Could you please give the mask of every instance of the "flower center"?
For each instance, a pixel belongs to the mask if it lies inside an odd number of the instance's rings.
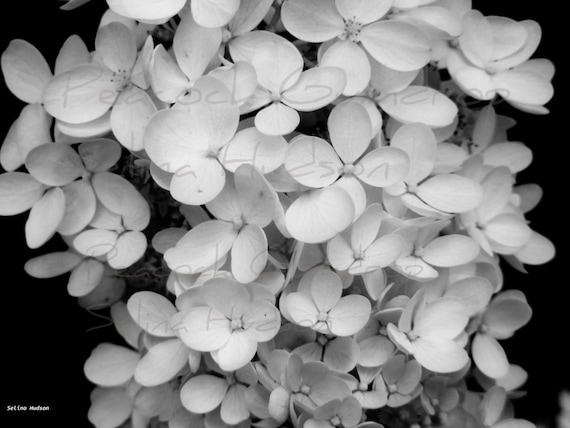
[[[360,382],[358,388],[361,391],[367,391],[368,389],[368,385],[364,382]]]
[[[339,417],[338,416],[334,416],[334,417],[330,419],[330,423],[334,426],[336,426],[340,425],[341,422]]]
[[[363,24],[357,21],[353,18],[354,19],[345,20],[344,29],[343,33],[339,37],[342,41],[347,39],[356,44],[359,40],[359,36],[363,26]]]
[[[354,174],[355,168],[356,167],[352,164],[347,164],[343,166],[342,170],[342,174],[346,175],[350,175]]]
[[[236,217],[232,219],[232,222],[236,230],[241,230],[244,224],[244,221],[242,217],[240,216],[241,217]]]
[[[398,391],[398,389],[397,385],[393,384],[388,384],[387,387],[388,392],[392,394]]]
[[[328,313],[323,311],[322,311],[318,313],[317,319],[318,321],[325,322],[328,320]]]
[[[230,326],[231,330],[234,331],[238,329],[242,329],[243,327],[243,323],[241,319],[233,319],[232,321],[231,319]]]
[[[300,392],[305,395],[306,395],[310,394],[311,390],[311,388],[307,385],[302,385],[300,389]]]

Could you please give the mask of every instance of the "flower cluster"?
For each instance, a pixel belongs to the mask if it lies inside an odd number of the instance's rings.
[[[92,50],[76,35],[63,44],[53,70],[37,49],[24,40],[13,40],[0,58],[7,87],[26,104],[0,149],[0,216],[30,212],[25,228],[28,247],[37,249],[58,234],[70,249],[29,259],[25,270],[34,277],[45,278],[69,273],[68,292],[82,302],[108,305],[115,326],[126,344],[101,343],[84,364],[85,375],[94,385],[88,417],[96,428],[193,427],[325,428],[438,427],[534,427],[534,423],[516,418],[509,400],[520,396],[527,372],[510,362],[501,344],[529,321],[533,312],[521,290],[503,290],[501,258],[517,269],[548,262],[556,252],[551,242],[530,227],[524,215],[538,204],[543,192],[537,184],[517,184],[517,174],[531,164],[532,152],[525,144],[507,139],[511,120],[495,111],[493,101],[500,97],[513,107],[533,114],[546,114],[554,68],[549,60],[531,58],[542,36],[537,22],[482,15],[465,0],[107,0],[109,8],[101,19]],[[61,8],[74,9],[87,1],[70,0]]]

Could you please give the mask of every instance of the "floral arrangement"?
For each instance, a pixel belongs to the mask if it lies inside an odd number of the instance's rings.
[[[517,184],[517,175],[532,163],[531,149],[507,138],[514,121],[494,110],[497,98],[529,114],[546,114],[555,70],[549,59],[531,59],[542,37],[539,23],[481,14],[468,0],[107,0],[109,10],[102,16],[92,52],[77,35],[66,39],[52,69],[39,51],[25,40],[13,40],[0,57],[6,86],[26,104],[0,148],[0,215],[9,216],[29,212],[25,232],[27,246],[37,250],[58,234],[70,249],[34,257],[24,265],[29,275],[43,279],[68,274],[67,290],[83,306],[106,304],[124,344],[100,343],[85,363],[84,374],[94,385],[88,419],[97,428],[132,427],[372,427],[535,427],[532,422],[517,418],[510,400],[518,397],[528,373],[510,362],[501,343],[530,321],[532,310],[521,290],[504,290],[500,259],[519,269],[548,262],[556,255],[552,242],[529,227],[524,215],[538,204],[543,193],[537,184]],[[62,8],[80,7],[86,0],[70,0]]]

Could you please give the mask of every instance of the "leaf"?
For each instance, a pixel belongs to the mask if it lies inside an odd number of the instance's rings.
[[[102,343],[97,346],[86,361],[84,365],[84,372],[89,381],[101,386],[109,387],[122,385],[129,381],[132,377],[139,360],[139,354],[136,352],[124,347],[115,345],[108,343]]]
[[[33,249],[38,248],[44,244],[54,235],[64,216],[65,212],[65,197],[63,191],[59,188],[51,188],[34,205],[31,210],[27,221],[25,227],[26,242],[29,248]]]
[[[453,234],[439,237],[433,240],[423,248],[421,258],[428,263],[440,267],[448,267],[459,266],[473,261],[479,253],[480,249],[476,241],[469,237],[462,235]]]
[[[51,142],[50,128],[52,121],[41,104],[36,103],[25,106],[16,120],[12,125],[9,130],[0,149],[0,162],[3,168],[7,171],[12,171],[18,169],[25,161],[29,153],[38,146]]]
[[[37,278],[52,278],[69,272],[81,263],[82,257],[75,253],[66,251],[64,252],[55,252],[46,254],[29,259],[24,266],[26,273],[31,276]]]
[[[294,139],[289,143],[284,163],[287,172],[297,181],[303,185],[316,188],[325,187],[331,185],[338,177],[342,168],[342,164],[334,149],[324,140],[318,137],[311,137],[302,135]]]
[[[126,0],[109,0],[108,3],[110,9],[119,15],[129,18],[145,22],[156,23],[161,23],[165,22],[171,17],[175,15],[182,9],[185,4],[185,0],[141,0],[136,3]]]
[[[112,71],[98,64],[84,64],[58,75],[47,86],[44,93],[44,104],[47,112],[58,119],[72,124],[87,123],[100,117],[110,109],[118,96],[119,82],[114,81]]]
[[[172,303],[162,295],[148,291],[139,291],[132,295],[127,302],[127,307],[128,311],[135,323],[147,332],[155,336],[162,337],[173,337],[175,334],[169,323],[172,316],[178,312]]]
[[[46,187],[27,173],[19,172],[7,172],[0,175],[0,215],[7,216],[19,214],[28,210],[34,206],[41,198],[46,188]]]
[[[123,177],[109,172],[102,172],[95,174],[92,178],[92,184],[97,197],[104,206],[114,213],[121,215],[123,224],[126,229],[139,231],[145,229],[149,223],[150,219],[150,209],[147,202],[133,185]]]
[[[231,260],[232,273],[237,280],[242,283],[248,283],[256,280],[265,268],[267,263],[267,239],[263,230],[259,225],[249,224],[240,230],[231,250],[232,262]]]
[[[318,189],[304,193],[296,199],[286,212],[285,219],[287,228],[292,237],[306,243],[317,243],[326,241],[344,230],[352,223],[354,215],[354,206],[350,197],[344,190],[334,187]]]
[[[118,388],[95,388],[91,394],[91,404],[87,416],[90,422],[97,428],[109,428],[116,427],[125,422],[131,416],[133,408],[132,400],[123,386]]]
[[[348,101],[337,105],[331,112],[327,121],[331,142],[336,152],[345,164],[352,164],[363,154],[369,145],[372,138],[372,125],[365,107],[358,103]]]
[[[98,29],[95,41],[95,49],[101,60],[106,67],[119,75],[123,74],[126,77],[130,77],[131,70],[134,66],[137,54],[137,50],[135,36],[125,24],[115,21],[103,26]]]
[[[72,235],[80,232],[87,227],[95,215],[96,209],[96,198],[92,187],[86,180],[77,180],[67,185],[62,188],[65,200],[65,213],[56,231],[62,235]]]
[[[59,143],[49,143],[38,146],[29,153],[26,159],[25,165],[31,175],[39,181],[49,186],[62,186],[70,183],[81,176],[86,171],[77,152],[67,144]]]
[[[200,26],[210,28],[221,27],[229,23],[229,22],[236,13],[240,4],[240,0],[194,0],[192,3],[192,15],[196,21]]]
[[[434,89],[424,86],[418,86],[412,85],[397,93],[388,94],[378,99],[378,103],[381,108],[392,117],[402,123],[420,123],[432,127],[443,127],[451,124],[457,115],[458,109],[455,103],[444,94]]]
[[[67,286],[67,290],[70,295],[74,297],[81,297],[87,295],[97,288],[98,285],[102,282],[105,272],[105,268],[102,262],[91,258],[85,259],[76,267],[72,270]]]
[[[101,138],[82,143],[79,145],[78,150],[81,159],[87,170],[94,172],[101,172],[112,168],[119,160],[121,156],[121,147],[116,141],[105,138]]]
[[[182,387],[180,391],[180,398],[183,406],[188,410],[192,412],[201,414],[210,412],[220,405],[226,394],[229,385],[225,379],[209,375],[203,374],[194,377],[187,381]]]
[[[157,111],[155,104],[147,93],[135,85],[123,91],[119,96],[111,112],[110,120],[113,133],[119,142],[130,151],[138,152],[144,150],[144,143],[143,139],[144,131],[150,119]]]
[[[324,53],[320,61],[320,66],[338,68],[344,71],[346,78],[346,84],[342,92],[343,95],[350,96],[356,95],[363,91],[369,83],[371,76],[371,69],[369,61],[363,49],[355,43],[349,40],[336,40]]]
[[[331,39],[341,34],[344,28],[344,22],[335,5],[331,2],[324,0],[319,0],[308,3],[302,0],[292,0],[285,3],[282,8],[281,13],[283,23],[286,29],[296,37],[307,42],[320,43]]]
[[[255,117],[255,126],[261,133],[272,136],[278,136],[290,134],[296,129],[300,122],[300,117],[297,111],[279,102],[274,102],[258,112]]]
[[[437,142],[433,133],[430,128],[425,125],[419,124],[406,124],[397,130],[391,141],[391,146],[402,150],[408,154],[409,158],[409,171],[405,179],[408,184],[414,184],[420,181],[429,175],[433,168],[436,159],[437,151]]]
[[[177,62],[182,70],[193,83],[203,74],[211,60],[217,53],[222,41],[222,31],[218,28],[207,28],[197,24],[193,17],[194,13],[186,11],[182,16],[174,37],[173,46],[174,51]]]
[[[417,192],[417,196],[427,204],[439,210],[450,213],[466,212],[477,207],[481,201],[483,196],[483,191],[481,186],[471,179],[461,176],[453,174],[440,174],[428,179],[419,186]]]
[[[282,95],[281,100],[282,102],[298,111],[313,111],[321,108],[329,104],[341,95],[346,85],[346,76],[342,69],[333,67],[320,66],[304,71],[294,85],[286,90]]]
[[[40,52],[32,45],[26,41],[19,39],[15,39],[10,42],[8,46],[1,56],[1,66],[7,87],[15,95],[21,100],[27,103],[41,103],[44,101],[43,92],[53,77],[50,68],[48,64]]]
[[[414,26],[402,22],[392,21],[381,21],[365,26],[360,33],[360,41],[364,47],[372,57],[382,64],[390,68],[400,71],[407,71],[418,70],[428,63],[430,59],[430,44],[424,32]]]
[[[191,230],[179,241],[175,247],[166,251],[164,257],[169,267],[175,272],[188,274],[202,272],[221,261],[230,250],[237,237],[237,232],[233,224],[216,220],[202,223]]]
[[[486,375],[494,379],[498,379],[504,377],[507,373],[509,369],[509,363],[506,354],[504,350],[495,338],[487,334],[476,334],[473,339],[472,344],[472,351],[473,359],[478,368]]]
[[[134,374],[134,379],[143,386],[148,387],[157,386],[167,382],[174,378],[181,369],[188,364],[188,358],[190,350],[177,338],[168,340],[158,343],[150,348],[137,365]]]
[[[390,186],[402,181],[409,176],[410,166],[409,156],[403,150],[393,147],[380,147],[368,153],[358,162],[355,174],[359,179],[368,184],[375,187],[385,187]]]
[[[287,141],[281,136],[273,136],[262,134],[256,127],[251,127],[238,132],[230,142],[221,149],[218,154],[218,159],[228,171],[235,172],[240,165],[245,164],[250,164],[257,168],[261,173],[265,174],[274,171],[283,164],[287,150]]]
[[[363,296],[357,295],[349,295],[341,298],[337,305],[329,311],[329,318],[328,322],[331,332],[337,336],[349,336],[355,334],[363,328],[369,320],[371,308],[369,300]]]
[[[143,257],[147,248],[147,242],[146,237],[141,231],[127,231],[118,237],[112,250],[107,255],[107,261],[112,268],[117,269],[125,269],[131,266]]]

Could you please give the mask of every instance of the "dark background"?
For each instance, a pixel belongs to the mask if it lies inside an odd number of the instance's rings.
[[[555,260],[545,266],[529,267],[529,275],[522,275],[505,265],[506,287],[522,289],[534,311],[532,321],[510,339],[502,342],[512,363],[521,364],[530,374],[526,387],[527,396],[515,402],[516,415],[553,426],[553,419],[558,411],[558,393],[563,388],[570,388],[570,362],[567,351],[569,332],[567,277],[568,251],[566,247],[568,210],[566,205],[568,164],[566,147],[568,143],[566,102],[568,95],[565,39],[560,34],[564,32],[563,13],[553,8],[541,8],[537,2],[474,0],[474,6],[487,14],[507,16],[517,20],[534,19],[543,27],[543,40],[535,57],[546,57],[554,61],[557,71],[554,81],[555,97],[549,104],[551,115],[537,116],[520,113],[507,106],[500,107],[518,120],[518,125],[510,134],[511,140],[524,141],[534,152],[534,164],[518,176],[518,183],[538,182],[546,192],[543,201],[529,216],[533,228],[553,240],[558,250]],[[39,250],[30,250],[25,246],[24,230],[26,214],[0,218],[1,244],[0,268],[3,274],[1,281],[2,353],[3,363],[0,422],[9,417],[15,423],[9,426],[28,427],[35,421],[48,424],[59,422],[60,426],[89,427],[86,417],[92,385],[83,376],[83,364],[94,347],[102,341],[119,341],[113,329],[102,316],[104,312],[89,313],[77,305],[76,299],[66,293],[66,278],[38,280],[28,277],[23,270],[24,263],[33,256],[64,248],[59,240],[54,240]],[[11,39],[22,38],[34,44],[44,55],[52,66],[60,46],[70,34],[79,34],[92,49],[99,17],[106,6],[102,0],[94,0],[77,10],[69,12],[59,11],[57,1],[10,2],[10,10],[3,13],[3,23],[0,27],[0,51],[4,50]],[[2,109],[0,142],[24,105],[11,94],[0,79],[0,98]],[[7,413],[7,405],[42,405],[51,407],[47,413]]]

